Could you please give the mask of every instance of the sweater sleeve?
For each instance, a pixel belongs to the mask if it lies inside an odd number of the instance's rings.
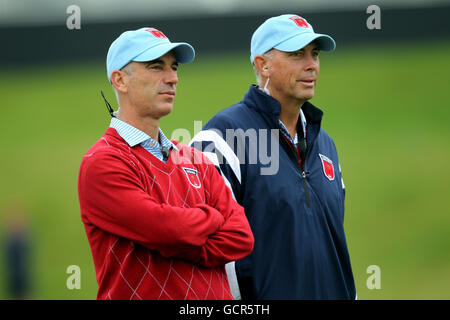
[[[116,235],[136,242],[152,250],[156,250],[165,256],[165,249],[174,254],[180,252],[172,248],[189,248],[203,246],[209,238],[224,222],[224,217],[218,210],[208,205],[200,204],[191,208],[176,207],[159,203],[146,192],[135,169],[124,161],[119,153],[107,152],[97,152],[83,159],[80,170],[78,188],[83,222],[94,225],[103,230]]]
[[[202,261],[206,265],[222,264],[241,259],[251,253],[253,249],[254,241],[253,235],[243,208],[238,204],[242,199],[242,194],[241,181],[242,171],[241,161],[236,153],[236,149],[239,144],[234,139],[231,146],[225,138],[227,128],[237,128],[233,120],[223,114],[218,114],[211,119],[199,133],[197,133],[190,143],[191,146],[200,151],[213,163],[210,167],[215,170],[209,170],[209,175],[211,194],[208,204],[219,210],[224,215],[225,223],[215,234],[211,235],[203,248],[202,257]],[[238,139],[237,135],[233,138]]]
[[[205,176],[203,180],[206,196],[206,204],[219,212],[223,216],[224,222],[215,232],[209,235],[205,243],[201,246],[184,246],[182,251],[180,247],[173,247],[166,251],[166,254],[197,263],[206,267],[211,267],[222,266],[229,262],[244,258],[252,252],[254,244],[254,237],[244,212],[244,208],[237,203],[233,198],[231,190],[227,186],[213,163],[198,151],[196,151],[201,159],[202,166],[206,169],[202,171]]]
[[[208,168],[209,172],[209,180],[210,196],[208,200],[208,204],[219,211],[223,216],[225,221],[222,225],[216,232],[209,236],[203,248],[201,259],[202,264],[209,267],[223,265],[229,262],[244,258],[252,252],[254,244],[254,238],[243,208],[233,198],[232,193],[212,163]]]

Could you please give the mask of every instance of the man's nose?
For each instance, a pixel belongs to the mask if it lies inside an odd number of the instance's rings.
[[[178,79],[177,72],[174,70],[170,69],[168,72],[168,74],[166,76],[165,82],[172,85],[176,85],[178,83]]]
[[[306,61],[306,62],[305,66],[306,70],[316,71],[317,73],[319,66],[319,61],[317,57],[315,57],[310,53],[305,57]]]

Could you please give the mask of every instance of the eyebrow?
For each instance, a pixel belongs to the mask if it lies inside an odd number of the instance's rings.
[[[312,50],[320,50],[318,45],[314,43],[314,48],[313,46]],[[305,50],[305,47],[302,48],[297,51]]]
[[[154,64],[160,64],[164,65],[166,63],[162,60],[160,59],[156,59],[154,60],[153,60],[145,62],[147,66],[150,66]],[[174,66],[172,65],[178,66],[178,62],[176,61],[175,61],[170,65]]]
[[[285,52],[286,54],[290,54],[294,52],[303,52],[305,51],[305,47],[302,48],[292,52]],[[320,50],[317,44],[315,44],[315,45],[312,49],[311,51],[320,51]]]

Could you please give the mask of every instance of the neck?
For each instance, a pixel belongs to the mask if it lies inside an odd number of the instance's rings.
[[[118,119],[127,123],[145,133],[153,139],[159,142],[159,119],[148,117],[140,117],[136,113],[132,112],[123,112],[123,108],[119,108],[119,111],[117,115]]]
[[[280,119],[286,127],[290,134],[292,138],[294,138],[297,131],[297,125],[300,113],[300,110],[304,102],[299,103],[298,102],[294,103],[280,103],[281,105]]]

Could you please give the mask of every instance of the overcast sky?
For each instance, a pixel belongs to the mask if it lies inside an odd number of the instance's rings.
[[[0,25],[4,26],[13,25],[51,25],[64,24],[69,14],[65,12],[67,7],[74,4],[80,7],[82,22],[103,21],[101,22],[127,20],[131,18],[142,19],[154,17],[170,17],[228,13],[241,14],[262,13],[277,9],[283,8],[285,13],[303,13],[301,12],[340,10],[347,9],[364,10],[371,4],[376,4],[382,7],[408,7],[427,6],[439,4],[450,3],[450,0],[336,0],[124,0],[0,0]]]

